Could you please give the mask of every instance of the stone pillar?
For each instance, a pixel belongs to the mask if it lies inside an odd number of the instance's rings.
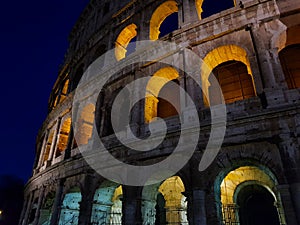
[[[42,166],[43,162],[43,155],[44,155],[47,142],[49,133],[49,131],[47,131],[44,138],[40,153],[38,164],[37,168],[40,168]]]
[[[59,134],[61,120],[60,116],[57,121],[56,129],[55,129],[52,142],[49,155],[48,162],[50,164],[52,163],[53,157],[56,149],[57,143],[58,138]]]
[[[297,223],[296,217],[292,201],[292,199],[289,188],[289,185],[278,185],[277,188],[280,194],[281,199],[284,210],[285,216],[286,221],[288,225],[296,225]]]
[[[64,187],[64,184],[65,180],[63,179],[61,179],[58,184],[55,198],[53,206],[51,220],[50,224],[53,225],[57,225],[58,223],[59,218],[61,209],[63,191]]]
[[[43,187],[42,190],[41,189],[38,202],[37,207],[37,209],[35,214],[35,218],[33,224],[34,225],[38,225],[40,214],[41,207],[43,202],[45,189]]]
[[[299,225],[300,223],[300,182],[296,183],[290,184],[290,188],[291,196],[294,206],[294,208],[296,215],[297,218],[296,218],[298,222]]]
[[[93,202],[94,192],[91,192],[91,187],[90,187],[93,182],[93,178],[95,178],[91,175],[87,175],[85,179],[84,191],[82,194],[82,199],[80,203],[80,209],[79,220],[78,225],[83,225],[90,224],[91,214],[92,214]]]
[[[142,224],[141,211],[141,203],[140,192],[139,187],[125,186],[123,186],[123,190],[124,196],[123,194],[123,199],[122,212],[123,210],[122,223],[124,225],[140,225]]]
[[[192,190],[190,194],[190,197],[188,202],[189,206],[189,210],[191,215],[190,223],[194,225],[206,225],[206,216],[205,197],[205,191],[201,190]]]
[[[183,27],[187,25],[191,24],[197,21],[199,21],[198,13],[197,12],[195,0],[184,0],[182,4],[182,11],[183,21],[182,25]]]
[[[22,222],[21,223],[22,225],[26,225],[28,220],[31,209],[33,197],[34,193],[31,193],[27,202],[27,205],[24,217]]]

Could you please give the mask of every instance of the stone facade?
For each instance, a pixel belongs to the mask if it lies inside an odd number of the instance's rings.
[[[124,224],[128,225],[141,224],[145,225],[168,224],[216,225],[221,224],[264,224],[251,219],[255,214],[262,222],[262,218],[249,201],[261,195],[261,205],[271,208],[265,212],[266,219],[275,211],[274,221],[267,224],[284,224],[293,225],[300,224],[300,155],[299,151],[300,121],[300,71],[299,67],[300,23],[300,2],[293,0],[244,0],[232,3],[232,7],[220,8],[218,12],[207,9],[206,1],[192,0],[105,1],[91,0],[75,25],[70,35],[70,46],[49,100],[49,114],[39,131],[33,175],[28,182],[25,191],[25,200],[19,224],[26,225],[51,224],[55,225],[84,224]],[[187,164],[174,176],[157,185],[139,187],[120,185],[107,180],[94,171],[83,158],[77,146],[87,144],[97,132],[109,145],[113,155],[124,161],[151,163],[171,153],[180,133],[176,124],[177,115],[164,116],[172,132],[164,141],[164,145],[159,149],[141,154],[132,154],[117,143],[111,128],[110,113],[112,102],[119,90],[138,77],[151,76],[167,67],[159,63],[140,63],[119,71],[109,82],[101,93],[97,105],[78,106],[83,127],[80,139],[74,138],[72,110],[75,90],[84,71],[100,56],[110,49],[116,48],[116,55],[107,60],[116,64],[127,61],[126,49],[129,42],[135,38],[137,41],[157,39],[175,43],[192,51],[207,63],[210,68],[218,77],[225,99],[227,111],[227,129],[221,150],[210,166],[203,173],[197,169],[209,136],[211,117],[207,101],[203,96],[199,87],[180,70],[173,78],[191,97],[196,104],[201,125],[200,139],[194,154]],[[166,115],[158,110],[159,99],[156,95],[157,102],[153,101],[153,106],[148,113],[145,106],[146,101],[139,103],[133,110],[132,129],[141,136],[153,116]],[[161,37],[159,26],[169,15],[177,14],[178,26],[172,32]],[[181,63],[187,68],[192,67],[191,62],[182,59],[182,52],[170,53],[174,64]],[[232,79],[230,85],[226,85],[225,73]],[[231,77],[232,68],[242,78]],[[93,129],[92,125],[96,120],[97,130]],[[269,197],[273,202],[267,206]],[[260,203],[253,201],[258,207]],[[243,94],[236,94],[239,90]]]

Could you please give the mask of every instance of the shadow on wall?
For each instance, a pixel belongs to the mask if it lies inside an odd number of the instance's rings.
[[[0,225],[17,225],[20,215],[22,209],[23,201],[23,191],[24,185],[23,180],[20,179],[14,176],[8,175],[0,175]]]

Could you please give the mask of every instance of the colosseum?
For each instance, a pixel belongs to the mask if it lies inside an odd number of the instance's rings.
[[[188,225],[300,225],[300,67],[300,1],[296,0],[131,0],[90,0],[70,33],[68,50],[48,102],[49,112],[37,136],[36,155],[33,173],[25,188],[23,208],[18,225],[122,225],[163,225],[167,224]],[[189,152],[193,142],[197,140],[192,153],[188,159],[177,157],[173,164],[186,160],[178,170],[156,183],[137,185],[121,181],[115,173],[124,174],[132,181],[135,177],[134,173],[122,171],[124,164],[143,169],[148,166],[163,162],[172,156],[180,142],[180,136],[185,136],[184,151]],[[226,129],[218,152],[207,148],[213,129],[214,107],[225,106]],[[154,134],[160,134],[162,120],[167,128],[160,144],[148,151],[139,151],[125,146],[118,138],[123,137],[134,147]],[[88,150],[87,146],[95,146],[96,139],[102,142],[110,156],[119,162],[111,172],[116,179],[110,179],[102,172],[111,169],[105,167],[110,159],[107,155],[85,154]],[[139,93],[127,86],[138,78],[149,77],[144,94]],[[86,79],[87,75],[96,71],[100,78],[112,73],[99,92],[97,92],[98,81]],[[207,66],[204,70],[188,57],[187,53],[193,53]],[[218,94],[213,84],[213,76],[219,85],[223,95]],[[204,169],[199,169],[203,158],[210,162]],[[191,100],[196,110],[190,112],[187,98]],[[122,91],[123,95],[114,109],[114,103]],[[114,124],[118,124],[121,129],[115,133]],[[143,97],[131,104],[136,95]],[[142,57],[145,52],[150,56],[151,60]],[[182,97],[182,90],[186,93],[188,97]],[[193,77],[201,80],[200,85]]]

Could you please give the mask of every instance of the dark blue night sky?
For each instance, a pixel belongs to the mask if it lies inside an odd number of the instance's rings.
[[[34,0],[24,1],[19,0],[15,1],[1,1],[0,13],[1,77],[1,111],[0,116],[1,120],[0,141],[1,139],[0,152],[0,175],[9,174],[20,178],[26,181],[31,175],[35,152],[35,141],[38,130],[46,116],[48,98],[57,76],[59,66],[63,63],[64,55],[68,46],[68,35],[72,27],[89,0]]]

